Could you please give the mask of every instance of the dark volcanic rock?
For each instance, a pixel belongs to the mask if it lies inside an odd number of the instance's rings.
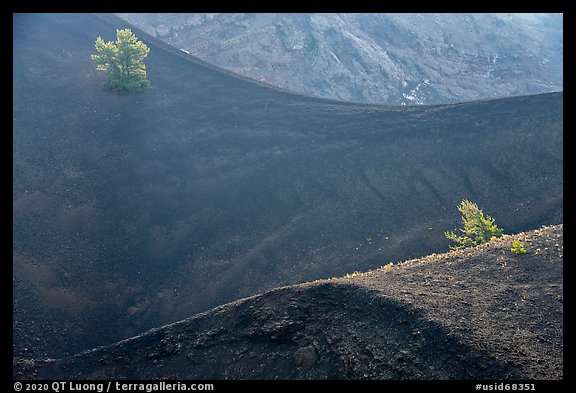
[[[13,268],[14,352],[16,357],[58,358],[139,334],[150,328],[185,318],[213,307],[283,285],[336,276],[449,249],[443,233],[460,225],[456,207],[463,198],[473,200],[508,233],[563,222],[563,94],[557,93],[439,106],[397,107],[347,104],[302,96],[272,89],[214,68],[139,31],[135,33],[152,48],[146,64],[153,90],[140,95],[116,96],[100,89],[101,78],[90,58],[97,35],[109,41],[126,23],[118,19],[84,14],[26,14],[14,16],[13,129]],[[263,323],[244,327],[243,333],[262,342],[290,343],[307,325],[300,320],[270,319],[264,308],[253,316]],[[285,352],[290,367],[294,367],[294,351],[315,344],[298,340],[298,347]],[[194,338],[198,345],[218,339],[221,333]],[[315,364],[331,360],[315,347],[319,354]]]
[[[401,265],[337,279],[282,288],[224,305],[193,317],[108,346],[94,349],[66,359],[43,361],[15,360],[14,376],[18,378],[63,379],[339,379],[519,379],[563,379],[563,242],[562,225],[502,238],[487,245],[405,262]],[[529,252],[518,256],[509,250],[513,240],[524,241]]]

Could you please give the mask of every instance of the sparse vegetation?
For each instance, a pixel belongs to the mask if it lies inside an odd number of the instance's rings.
[[[152,87],[146,77],[146,67],[143,61],[151,50],[133,34],[130,29],[117,29],[117,42],[105,42],[101,37],[97,37],[95,44],[97,53],[90,56],[97,63],[96,70],[105,73],[106,77],[103,83],[103,88],[121,94],[139,93]]]
[[[514,241],[512,245],[511,251],[517,254],[518,255],[524,254],[527,252],[524,246],[524,242],[516,241]]]
[[[501,228],[496,227],[493,218],[487,215],[485,217],[482,210],[473,202],[464,199],[461,203],[458,208],[462,215],[463,226],[460,230],[461,236],[456,235],[453,231],[449,231],[445,232],[445,236],[457,244],[449,247],[455,249],[480,245],[488,242],[495,238],[501,237],[503,233]]]
[[[394,262],[390,262],[386,264],[377,269],[373,270],[363,271],[365,272],[354,271],[353,273],[349,273],[342,277],[345,279],[352,279],[352,278],[368,276],[380,270],[383,271],[388,271],[394,267]],[[337,277],[333,277],[333,279],[338,279]]]
[[[381,267],[383,268],[380,268],[384,270],[388,270],[390,269],[394,266],[393,262],[389,262],[389,263]]]

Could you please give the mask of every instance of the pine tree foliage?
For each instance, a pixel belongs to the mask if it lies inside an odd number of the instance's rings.
[[[450,248],[455,249],[483,244],[488,242],[495,238],[502,237],[503,231],[494,224],[495,220],[487,214],[485,217],[483,212],[476,204],[465,199],[461,203],[458,208],[462,216],[463,228],[459,229],[462,235],[458,236],[452,231],[445,232],[445,236],[456,243],[456,246],[450,246]]]
[[[96,54],[90,55],[96,64],[96,70],[105,74],[105,79],[103,83],[103,88],[121,94],[139,93],[152,87],[146,77],[146,68],[144,61],[148,54],[150,49],[133,34],[130,29],[117,29],[117,38],[115,42],[105,42],[101,37],[97,37],[95,44]]]

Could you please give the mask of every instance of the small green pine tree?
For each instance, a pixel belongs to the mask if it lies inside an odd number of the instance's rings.
[[[486,217],[476,204],[465,199],[461,203],[458,208],[462,215],[462,219],[464,226],[459,230],[463,233],[460,237],[452,231],[445,232],[445,236],[457,244],[454,246],[449,247],[455,249],[483,244],[488,242],[495,238],[502,237],[502,229],[498,228],[494,223],[494,219],[487,215]]]
[[[526,254],[527,251],[526,250],[524,246],[524,242],[517,241],[513,241],[511,251],[517,254],[518,255]]]
[[[121,30],[117,30],[117,38],[116,42],[106,42],[100,37],[96,38],[95,46],[97,53],[90,56],[96,63],[96,70],[104,73],[106,77],[103,83],[103,88],[121,94],[139,93],[151,87],[150,83],[146,78],[146,67],[143,61],[151,50],[133,34],[130,29],[125,29]]]

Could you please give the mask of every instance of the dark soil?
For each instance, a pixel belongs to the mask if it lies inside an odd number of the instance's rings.
[[[441,254],[436,254],[365,273],[281,288],[221,306],[188,319],[150,331],[142,335],[61,360],[23,360],[15,362],[14,376],[18,378],[75,379],[303,379],[485,379],[493,380],[563,379],[563,226],[559,225],[501,238],[487,245]],[[516,256],[510,249],[514,240],[523,241],[528,253]]]
[[[376,268],[386,263],[449,250],[443,232],[460,226],[457,206],[463,198],[475,201],[507,234],[563,222],[563,93],[558,93],[449,105],[404,108],[349,104],[311,98],[273,89],[215,69],[134,29],[151,49],[146,65],[153,90],[134,96],[116,96],[100,89],[101,78],[90,58],[97,35],[111,41],[126,23],[112,17],[83,14],[14,14],[13,55],[13,303],[14,357],[20,359],[60,358],[140,334],[151,328],[186,318],[222,304],[282,286]],[[312,350],[305,350],[297,356],[303,365],[312,361]],[[337,286],[353,296],[365,296],[366,290]],[[396,300],[385,301],[387,307],[405,307]]]

